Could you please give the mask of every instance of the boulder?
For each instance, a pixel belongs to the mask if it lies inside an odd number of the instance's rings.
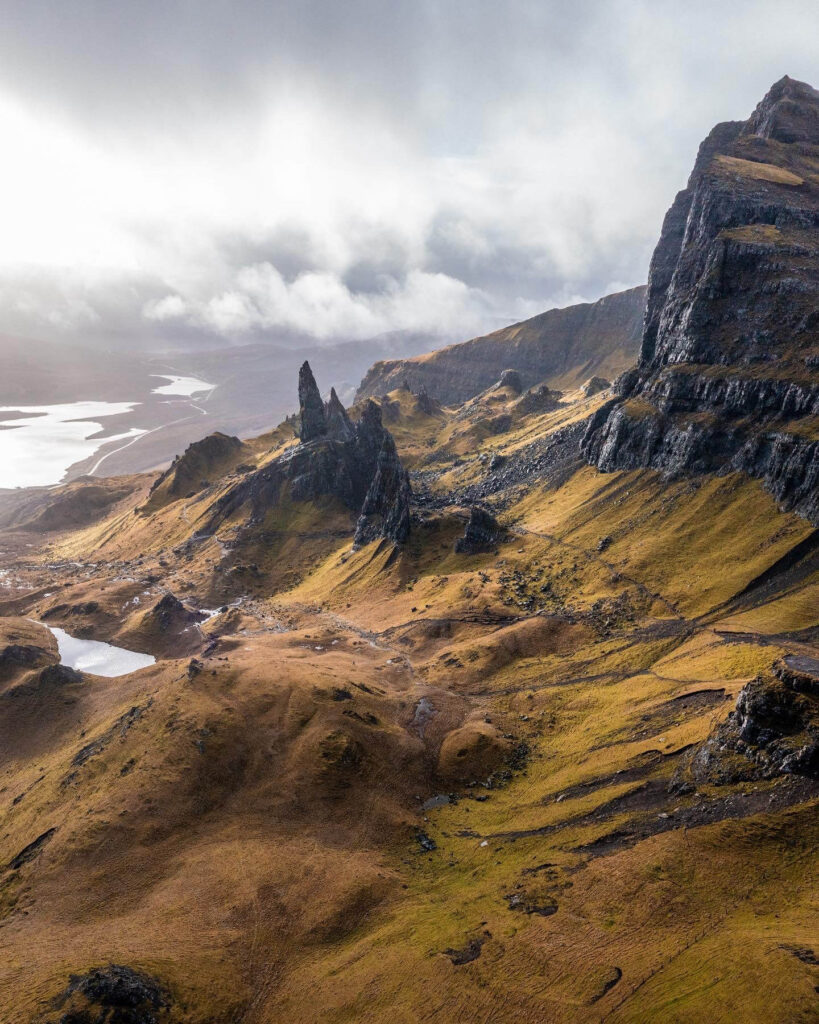
[[[611,387],[611,382],[605,378],[600,376],[592,376],[583,383],[580,390],[587,399]]]
[[[520,373],[514,369],[508,368],[503,370],[497,385],[500,388],[507,388],[517,395],[521,394],[523,390],[523,385]]]
[[[493,515],[480,506],[473,506],[470,511],[470,516],[463,536],[455,542],[455,552],[461,554],[472,554],[490,550],[496,545],[503,535],[503,530]]]

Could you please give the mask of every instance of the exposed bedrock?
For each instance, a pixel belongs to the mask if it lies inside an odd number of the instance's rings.
[[[298,392],[300,411],[300,426],[299,435],[302,442],[308,442],[324,436],[327,432],[327,424],[324,404],[309,363],[305,361],[299,369]]]
[[[325,416],[328,436],[343,441],[352,441],[355,437],[355,428],[337,394],[334,388],[331,388],[329,400],[325,408]]]
[[[455,553],[472,554],[489,550],[495,547],[503,535],[503,529],[492,514],[482,507],[475,505],[470,509],[470,516],[463,537],[458,538],[455,543]]]
[[[375,474],[364,501],[357,525],[354,541],[355,546],[360,546],[378,538],[385,538],[401,545],[408,537],[410,530],[410,509],[411,491],[408,473],[401,463],[392,436],[385,430]]]
[[[123,965],[110,964],[93,968],[83,974],[71,975],[64,991],[52,1001],[52,1013],[45,1018],[49,1024],[138,1024],[162,1024],[169,1019],[172,1002],[171,995],[159,980],[139,970]]]
[[[409,511],[411,492],[409,478],[399,459],[392,436],[383,424],[380,407],[371,400],[367,402],[357,423],[352,422],[333,391],[326,409],[322,402],[320,417],[314,399],[318,392],[310,367],[306,362],[300,371],[301,443],[255,472],[248,474],[217,501],[212,517],[202,532],[208,535],[240,510],[249,509],[249,523],[259,523],[285,497],[294,502],[315,502],[324,499],[336,499],[358,517],[355,543],[360,544],[382,537],[401,544],[409,533]]]
[[[813,169],[819,154],[819,92],[786,78],[775,84],[748,121],[717,125],[702,145],[688,184],[669,210],[651,263],[641,355],[637,367],[618,378],[614,398],[591,419],[582,444],[585,457],[603,471],[650,467],[669,473],[741,470],[761,479],[779,502],[818,523],[819,431],[813,418],[819,413],[819,185]]]
[[[735,709],[696,752],[691,760],[690,774],[697,781],[726,782],[787,774],[803,775],[819,780],[819,662],[787,655],[783,660],[774,664],[773,675],[760,676],[748,683],[739,693]]]

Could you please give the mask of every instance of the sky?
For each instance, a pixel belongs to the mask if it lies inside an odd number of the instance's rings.
[[[785,74],[819,85],[819,7],[814,0],[689,0],[573,0],[264,0],[2,0],[0,42],[0,334],[149,348],[258,341],[332,343],[402,330],[460,339],[560,306],[643,283],[665,210],[688,176],[699,142],[717,121],[746,118],[773,82]]]

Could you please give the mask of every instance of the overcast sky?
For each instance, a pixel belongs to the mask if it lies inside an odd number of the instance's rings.
[[[164,339],[244,341],[304,336],[329,342],[405,329],[465,337],[541,311],[643,282],[664,212],[688,175],[698,143],[716,121],[746,118],[770,85],[785,73],[819,85],[819,4],[814,0],[674,2],[633,0],[312,0],[0,0],[0,181],[0,332],[47,338],[92,338],[151,346]]]

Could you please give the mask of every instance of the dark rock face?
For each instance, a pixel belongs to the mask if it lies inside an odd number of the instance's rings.
[[[582,443],[586,458],[603,471],[650,467],[669,473],[739,470],[760,478],[783,505],[819,523],[819,437],[806,418],[819,414],[819,379],[816,374],[819,345],[819,183],[811,169],[819,154],[819,92],[787,78],[777,82],[748,121],[718,125],[701,146],[688,186],[677,196],[667,215],[651,265],[639,365],[617,380],[614,399],[594,415]]]
[[[351,441],[355,438],[355,428],[338,396],[334,388],[331,388],[330,397],[325,410],[327,430],[329,436],[338,440]]]
[[[327,427],[324,404],[311,369],[306,360],[300,368],[298,386],[300,426],[299,437],[303,443],[309,442],[326,435]]]
[[[9,673],[19,669],[32,668],[41,663],[49,657],[46,651],[40,647],[29,645],[9,644],[0,651],[0,678],[4,678]]]
[[[507,368],[502,373],[498,382],[498,387],[503,388],[508,388],[517,394],[521,394],[523,390],[523,386],[520,373],[516,370],[511,368]]]
[[[203,618],[203,613],[189,611],[180,600],[170,593],[166,593],[148,613],[148,615],[159,631],[163,633],[180,631]]]
[[[52,827],[40,835],[26,846],[9,861],[8,867],[13,870],[17,870],[35,858],[46,844],[53,838],[57,831],[57,827]]]
[[[157,979],[141,971],[122,965],[111,964],[107,966],[94,968],[82,975],[71,975],[66,990],[52,1003],[60,1016],[48,1017],[48,1024],[130,1024],[161,1024],[168,1019],[171,1003],[170,993]]]
[[[81,672],[61,664],[46,666],[39,674],[38,679],[40,685],[44,687],[58,687],[78,684],[83,682],[84,678]]]
[[[596,302],[553,310],[485,336],[444,348],[427,356],[378,362],[366,374],[355,398],[378,397],[402,386],[417,392],[424,388],[433,399],[445,405],[461,404],[496,384],[507,367],[519,373],[520,390],[535,386],[550,377],[564,374],[578,367],[585,367],[585,376],[599,370],[613,375],[630,365],[639,348],[646,291],[643,286],[605,297]]]
[[[816,144],[819,140],[819,106],[815,103],[816,91],[806,84],[785,76],[777,82],[756,109],[749,122],[749,131],[753,134],[785,143],[803,143]]]
[[[167,493],[173,497],[184,497],[200,489],[202,485],[223,469],[226,463],[241,451],[242,443],[239,438],[217,432],[191,444],[181,456],[177,456],[169,468],[152,484],[151,493],[159,491],[163,484],[167,484]]]
[[[774,665],[774,674],[769,677],[759,677],[746,685],[738,696],[735,709],[696,752],[691,763],[691,774],[696,781],[726,782],[788,774],[802,775],[819,780],[819,664],[801,665],[799,659],[787,657]]]
[[[493,549],[502,536],[503,531],[494,516],[486,510],[476,505],[471,508],[470,517],[465,530],[464,536],[458,539],[455,544],[455,552],[463,554],[473,554]]]
[[[321,405],[324,433],[291,449],[275,460],[241,480],[218,500],[210,520],[200,533],[210,535],[224,521],[246,505],[250,510],[249,524],[262,522],[270,509],[278,505],[285,495],[294,501],[301,502],[335,499],[359,517],[354,543],[360,545],[380,537],[401,544],[409,532],[410,485],[408,475],[401,464],[391,435],[383,424],[380,406],[371,400],[366,403],[357,424],[353,424],[333,391],[330,398],[327,418]]]
[[[400,545],[406,541],[410,530],[410,507],[411,491],[408,473],[401,464],[391,435],[385,431],[374,477],[366,495],[355,532],[354,546],[361,546],[375,539],[384,538]]]

